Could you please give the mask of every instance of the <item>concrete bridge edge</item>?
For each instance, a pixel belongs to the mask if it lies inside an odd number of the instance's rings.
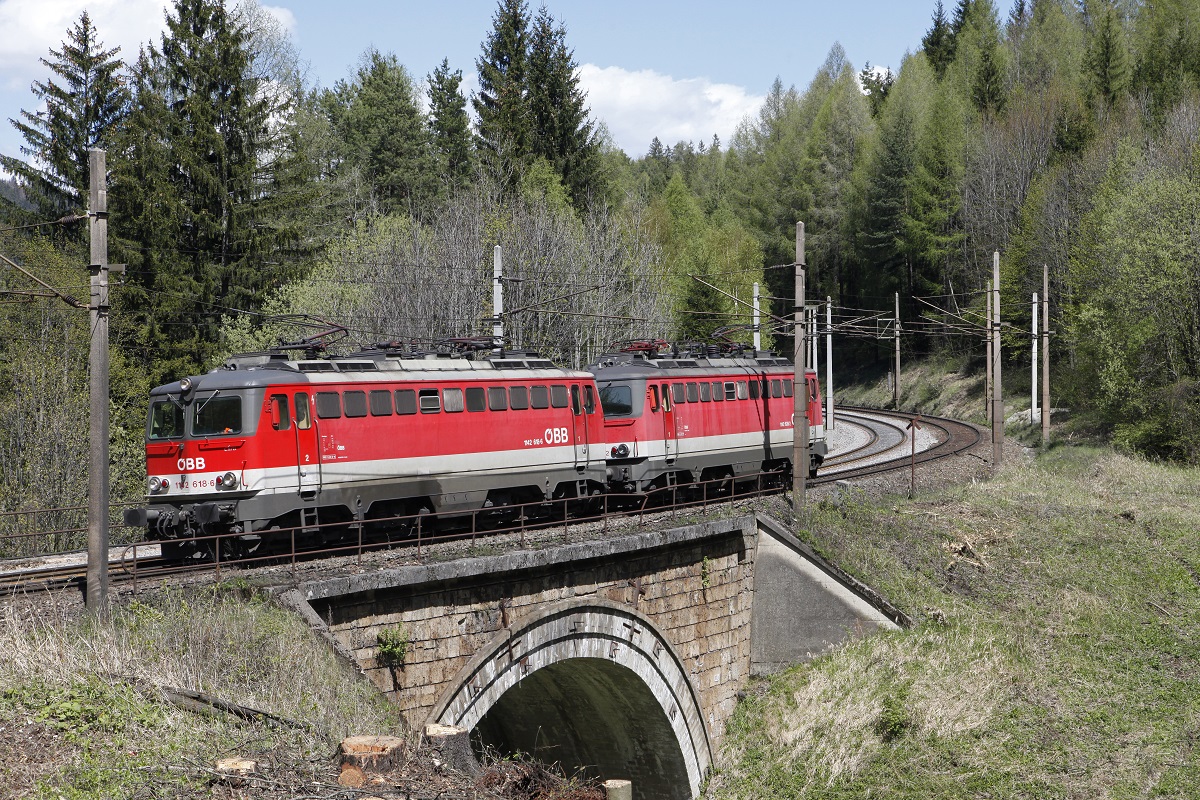
[[[664,714],[670,719],[688,770],[692,796],[696,796],[714,760],[711,733],[706,722],[700,695],[685,667],[679,652],[646,615],[627,605],[601,598],[591,598],[557,601],[537,613],[522,618],[496,634],[456,675],[428,716],[427,722],[463,726],[461,716],[447,717],[452,706],[466,692],[471,693],[475,680],[486,674],[487,667],[508,651],[511,644],[540,629],[548,629],[553,621],[594,612],[614,618],[624,617],[633,619],[652,635],[653,645],[648,638],[633,644],[632,637],[620,639],[626,650],[655,670],[661,672],[655,652],[668,654],[672,675],[662,675],[664,685],[668,688],[682,712],[678,726],[663,698],[654,693],[654,687],[643,672],[626,663],[651,691]],[[521,662],[510,657],[500,669],[509,679],[497,682],[498,674],[494,674],[487,681],[497,687],[491,700],[492,704],[527,673],[515,676]],[[616,632],[592,631],[595,635],[617,642]],[[565,658],[538,664],[540,668],[571,659]],[[550,638],[566,639],[562,632],[549,631]],[[473,690],[482,695],[486,687],[478,686]],[[618,662],[630,658],[623,653],[621,659],[609,656]],[[687,731],[687,741],[683,741],[681,728]],[[525,642],[524,650],[534,650]],[[487,708],[475,715],[481,717]]]

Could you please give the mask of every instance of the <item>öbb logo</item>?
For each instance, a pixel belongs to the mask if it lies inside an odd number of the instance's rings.
[[[179,458],[177,462],[177,466],[180,472],[189,472],[195,470],[204,470],[206,467],[204,457],[190,458]]]
[[[570,439],[567,427],[559,427],[557,428],[547,428],[544,432],[544,442],[547,444],[560,444],[569,442]]]

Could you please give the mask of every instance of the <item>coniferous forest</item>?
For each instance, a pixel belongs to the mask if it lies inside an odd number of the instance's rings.
[[[1000,251],[1006,360],[1028,365],[1030,300],[1049,268],[1054,406],[1065,406],[1120,445],[1150,456],[1200,462],[1200,6],[1191,0],[967,0],[931,6],[929,27],[896,72],[851,63],[836,42],[816,75],[777,77],[763,106],[729,141],[649,142],[643,154],[622,153],[588,109],[565,21],[522,0],[500,0],[473,65],[442,64],[427,76],[411,75],[398,54],[369,50],[352,73],[326,89],[305,85],[301,53],[261,7],[215,0],[176,0],[161,38],[130,54],[110,48],[86,12],[43,59],[46,75],[32,89],[45,108],[11,119],[26,141],[22,153],[0,158],[13,180],[0,183],[0,253],[61,292],[87,298],[87,223],[63,221],[87,210],[88,147],[107,150],[110,262],[127,266],[112,288],[112,447],[116,497],[140,494],[144,400],[150,387],[217,366],[227,354],[302,339],[334,323],[348,328],[347,347],[395,340],[420,348],[441,339],[490,333],[493,247],[504,248],[508,340],[579,366],[614,341],[650,337],[692,341],[750,321],[744,308],[708,284],[747,302],[757,281],[776,315],[791,312],[795,221],[807,223],[808,299],[830,297],[837,322],[890,311],[899,293],[906,354],[982,367],[981,322],[994,251]],[[77,504],[86,489],[88,318],[6,265],[0,283],[0,511]],[[835,343],[842,364],[877,358],[882,345],[848,326]],[[478,94],[463,95],[463,69],[480,75]]]

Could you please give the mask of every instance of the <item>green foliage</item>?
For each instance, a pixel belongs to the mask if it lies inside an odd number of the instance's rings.
[[[502,162],[520,159],[530,150],[530,121],[532,117],[526,83],[528,51],[528,9],[524,0],[500,0],[493,19],[493,28],[483,45],[481,57],[475,60],[481,86],[472,101],[478,120],[478,147]]]
[[[402,625],[397,625],[380,630],[377,635],[378,655],[382,662],[391,666],[403,666],[409,643],[409,634],[407,628]]]
[[[450,71],[448,61],[444,58],[442,62],[427,79],[429,103],[429,126],[434,155],[438,163],[438,172],[448,190],[460,189],[469,183],[474,164],[469,121],[466,111],[466,101],[460,90],[462,75],[461,70]]]
[[[413,211],[422,206],[432,193],[429,132],[418,108],[411,79],[394,55],[385,55],[372,48],[365,53],[355,78],[351,81],[339,81],[335,88],[322,94],[321,103],[342,143],[346,169],[356,169],[375,189],[381,211]],[[436,110],[446,116],[445,125],[453,126],[451,97],[441,96],[443,105]],[[442,139],[443,146],[453,149],[462,145]],[[456,166],[460,175],[466,165],[459,162]],[[461,160],[465,154],[456,150],[454,157]]]
[[[20,114],[24,121],[10,120],[27,143],[21,147],[22,154],[35,158],[41,167],[9,156],[0,156],[0,165],[23,181],[27,197],[38,206],[42,218],[55,218],[69,212],[78,213],[86,207],[90,170],[88,148],[109,148],[116,128],[126,112],[129,95],[119,74],[124,64],[115,57],[121,48],[104,49],[90,16],[85,9],[59,50],[50,50],[51,59],[39,60],[58,77],[47,82],[33,82],[32,93],[45,105],[44,109],[33,112],[22,110]]]

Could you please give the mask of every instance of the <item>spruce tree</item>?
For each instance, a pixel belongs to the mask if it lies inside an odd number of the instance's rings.
[[[530,150],[532,114],[526,85],[529,17],[525,0],[500,0],[493,22],[493,28],[483,46],[483,53],[476,63],[481,87],[472,102],[478,118],[478,145],[481,151],[501,158],[504,163],[519,162]]]
[[[954,35],[946,18],[942,0],[938,0],[932,26],[922,39],[922,47],[927,59],[940,79],[954,58],[955,42]]]
[[[577,208],[583,209],[596,181],[599,155],[594,126],[589,119],[584,94],[578,85],[577,64],[565,41],[566,29],[562,24],[556,24],[546,7],[542,7],[535,18],[529,44],[527,85],[531,120],[530,148],[533,155],[547,160],[561,176]]]
[[[19,113],[24,121],[9,119],[27,142],[20,149],[23,154],[37,160],[40,167],[11,156],[0,156],[0,166],[22,179],[27,196],[44,216],[55,216],[85,208],[89,181],[89,147],[108,148],[116,126],[126,112],[129,96],[120,75],[123,64],[116,56],[120,48],[104,49],[86,9],[63,41],[61,50],[50,50],[51,59],[39,59],[58,79],[32,83],[32,92],[47,108],[34,112],[23,110]]]
[[[383,210],[416,210],[430,196],[432,189],[429,134],[417,105],[411,78],[395,56],[370,49],[366,53],[354,81],[340,81],[332,92],[327,92],[323,101],[335,128],[344,143],[346,160],[350,166],[358,168],[374,187]]]
[[[462,75],[461,70],[450,71],[447,58],[427,78],[429,105],[429,125],[433,150],[443,182],[450,188],[465,186],[471,179],[473,155],[472,151],[468,116],[466,110],[466,100],[460,90]]]
[[[1123,94],[1128,84],[1129,75],[1128,62],[1120,18],[1112,0],[1096,0],[1086,5],[1086,16],[1088,25],[1084,63],[1089,98],[1096,107],[1112,108]]]

